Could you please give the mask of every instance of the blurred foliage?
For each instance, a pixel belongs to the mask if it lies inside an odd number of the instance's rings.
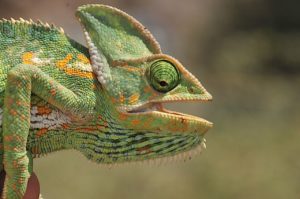
[[[291,198],[300,198],[300,176],[299,172],[300,162],[298,157],[300,134],[300,89],[300,21],[299,2],[290,0],[286,1],[272,0],[192,0],[186,1],[162,0],[142,1],[134,0],[114,1],[54,0],[50,1],[42,0],[0,0],[0,16],[6,18],[15,17],[32,18],[54,23],[65,28],[66,32],[83,43],[83,37],[80,27],[73,16],[74,11],[78,5],[89,3],[102,3],[118,7],[134,16],[150,29],[161,44],[163,51],[177,58],[200,79],[203,84],[214,96],[214,102],[209,104],[189,103],[180,103],[168,105],[173,109],[205,117],[214,122],[215,126],[207,135],[208,149],[200,156],[184,164],[172,164],[160,167],[141,166],[116,168],[111,170],[101,168],[97,165],[90,163],[77,153],[72,151],[59,152],[35,161],[35,170],[41,181],[42,191],[45,198],[157,198],[217,198],[229,199],[238,198],[270,198],[274,199]]]

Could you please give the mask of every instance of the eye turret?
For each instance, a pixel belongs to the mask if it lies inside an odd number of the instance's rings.
[[[173,89],[178,85],[180,80],[180,76],[178,71],[176,67],[171,63],[167,61],[163,60],[159,60],[155,62],[150,66],[149,79],[149,81],[151,85],[156,91],[160,92],[165,93],[172,90]]]

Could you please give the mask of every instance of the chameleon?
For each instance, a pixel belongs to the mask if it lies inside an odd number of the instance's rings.
[[[202,118],[166,109],[163,104],[171,102],[197,101],[201,102],[213,100],[211,94],[207,92],[198,79],[192,74],[176,59],[163,53],[158,43],[148,29],[130,15],[116,8],[99,4],[89,4],[78,7],[75,14],[82,27],[87,46],[80,44],[64,33],[63,29],[40,21],[7,19],[0,20],[0,121],[1,128],[0,141],[0,153],[1,169],[6,172],[3,195],[4,199],[18,199],[22,198],[26,190],[28,180],[33,171],[33,159],[55,151],[67,149],[74,149],[82,153],[88,159],[94,162],[104,164],[115,164],[151,160],[163,160],[169,157],[180,157],[184,159],[189,159],[194,151],[201,151],[205,146],[205,134],[214,124]]]

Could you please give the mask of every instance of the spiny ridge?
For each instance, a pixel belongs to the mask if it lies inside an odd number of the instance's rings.
[[[20,18],[17,20],[13,18],[9,19],[2,18],[0,21],[0,25],[3,24],[7,23],[11,25],[22,25],[35,26],[40,28],[44,28],[46,30],[55,30],[63,34],[64,34],[64,31],[62,27],[58,27],[53,24],[49,25],[48,23],[45,23],[40,20],[37,20],[37,22],[34,22],[32,19],[26,20],[22,18]]]
[[[195,156],[201,153],[205,148],[206,150],[206,141],[204,138],[201,143],[192,149],[176,154],[172,156],[168,156],[151,159],[132,161],[127,162],[109,163],[104,163],[100,164],[101,167],[108,168],[108,169],[117,168],[124,166],[133,166],[131,165],[137,166],[135,165],[142,166],[146,165],[153,166],[158,166],[165,165],[173,163],[185,162],[192,159]],[[95,162],[90,160],[89,162],[91,162],[98,165],[99,164]]]

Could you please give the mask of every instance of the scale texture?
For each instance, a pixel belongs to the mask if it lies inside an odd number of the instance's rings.
[[[78,8],[76,15],[82,25],[87,47],[81,45],[67,36],[62,29],[45,23],[10,19],[0,21],[0,123],[1,127],[0,142],[0,160],[2,164],[0,170],[5,170],[6,174],[3,195],[4,199],[18,199],[23,197],[26,190],[28,180],[32,172],[32,166],[33,158],[55,151],[66,149],[74,149],[79,151],[92,161],[104,164],[111,164],[149,160],[153,159],[162,161],[169,157],[179,157],[186,160],[195,152],[205,147],[203,136],[213,124],[201,118],[168,110],[163,107],[164,103],[172,101],[210,101],[212,97],[195,77],[189,72],[174,58],[161,52],[160,46],[149,31],[135,19],[127,14],[115,8],[103,5],[86,5]]]

